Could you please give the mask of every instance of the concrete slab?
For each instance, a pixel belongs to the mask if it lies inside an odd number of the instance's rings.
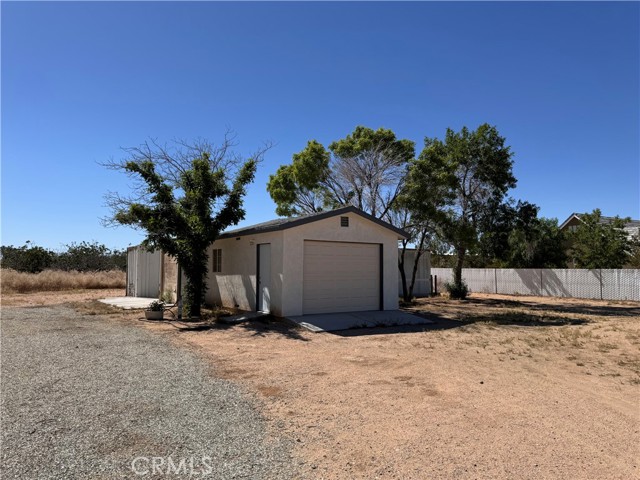
[[[125,309],[144,309],[148,307],[150,303],[159,299],[155,298],[135,297],[113,297],[111,298],[100,299],[99,301],[106,304],[111,305]]]
[[[357,328],[366,328],[382,326],[407,325],[429,324],[434,322],[415,315],[397,310],[391,310],[387,311],[374,311],[320,314],[287,317],[291,320],[301,326],[315,332],[330,331],[336,331]]]
[[[219,318],[218,322],[222,323],[233,324],[239,323],[259,318],[270,315],[269,313],[252,311],[248,311],[239,314],[221,317]]]

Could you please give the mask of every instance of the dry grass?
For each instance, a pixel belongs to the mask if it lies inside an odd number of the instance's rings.
[[[9,269],[2,269],[0,276],[2,293],[23,293],[49,291],[92,289],[106,289],[125,288],[126,276],[125,272],[115,270],[103,272],[87,272],[48,270],[35,274],[19,272]]]
[[[68,302],[67,305],[83,315],[121,315],[125,312],[120,308],[106,304],[94,299],[91,300],[75,301]]]

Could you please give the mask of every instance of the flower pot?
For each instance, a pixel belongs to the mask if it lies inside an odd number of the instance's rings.
[[[162,320],[163,318],[163,311],[159,311],[145,310],[145,318],[149,320]]]

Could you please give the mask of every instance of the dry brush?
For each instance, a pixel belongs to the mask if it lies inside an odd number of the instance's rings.
[[[126,284],[126,276],[125,272],[117,270],[93,272],[87,272],[52,270],[47,270],[37,273],[28,273],[7,269],[1,269],[0,282],[1,288],[4,293],[26,293],[33,292],[90,289],[105,289],[124,288]]]

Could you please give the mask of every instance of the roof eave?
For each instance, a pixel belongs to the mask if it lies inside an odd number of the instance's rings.
[[[572,213],[559,227],[560,230],[564,229],[571,220],[575,218],[576,219],[580,221],[582,221],[577,213]]]
[[[341,208],[317,214],[309,217],[305,217],[285,223],[266,227],[261,229],[251,228],[235,232],[223,233],[219,235],[217,239],[237,238],[245,236],[284,230],[321,220],[346,213],[353,213],[361,216],[373,222],[398,234],[398,240],[409,238],[409,234],[405,231],[379,219],[353,206],[347,206]]]

